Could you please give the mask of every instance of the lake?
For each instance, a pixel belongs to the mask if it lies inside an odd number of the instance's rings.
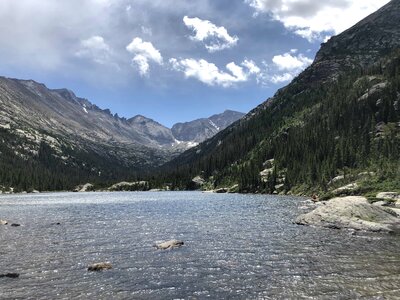
[[[312,203],[303,198],[261,195],[215,194],[196,192],[123,192],[119,193],[62,193],[0,196],[0,218],[21,224],[22,227],[0,226],[0,274],[11,272],[21,273],[18,279],[0,278],[0,299],[371,299],[400,299],[400,236],[298,226],[292,223],[296,216],[311,209]],[[175,238],[186,242],[182,248],[171,250],[155,250],[153,243]],[[103,272],[86,272],[89,264],[109,260],[114,268]]]

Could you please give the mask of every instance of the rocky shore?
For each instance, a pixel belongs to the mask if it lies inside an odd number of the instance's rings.
[[[317,208],[310,212],[299,216],[295,221],[296,224],[318,226],[339,229],[349,229],[378,232],[400,233],[400,195],[396,193],[379,193],[374,201],[370,201],[366,198],[361,196],[351,196],[334,198],[328,201],[317,203]]]

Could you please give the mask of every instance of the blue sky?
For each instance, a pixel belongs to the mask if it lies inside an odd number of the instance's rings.
[[[292,78],[311,63],[321,43],[333,35],[341,32],[388,2],[388,0],[203,0],[194,1],[172,0],[1,0],[0,5],[0,75],[17,78],[32,79],[44,83],[51,88],[66,87],[101,107],[128,118],[140,114],[150,117],[167,126],[171,126],[175,123],[208,116],[229,109],[247,112],[274,94],[277,89],[289,83]]]

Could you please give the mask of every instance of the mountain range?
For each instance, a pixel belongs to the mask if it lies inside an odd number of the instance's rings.
[[[12,186],[18,190],[68,190],[79,184],[90,182],[100,188],[122,180],[144,182],[140,188],[165,188],[177,190],[198,188],[240,192],[302,194],[366,194],[379,190],[400,190],[400,26],[400,0],[393,0],[379,10],[347,30],[323,43],[312,64],[285,87],[277,91],[275,95],[245,115],[231,111],[186,123],[175,124],[171,129],[143,116],[126,119],[102,109],[64,89],[53,90],[33,81],[0,78],[0,184],[6,189]]]
[[[29,178],[31,172],[51,174],[61,165],[64,173],[68,174],[77,170],[82,173],[77,177],[91,178],[95,177],[99,180],[121,178],[159,166],[185,150],[198,144],[242,117],[242,113],[229,111],[207,118],[174,125],[172,130],[151,119],[138,115],[129,119],[122,118],[106,109],[101,109],[87,100],[76,96],[73,92],[67,89],[49,89],[44,85],[31,80],[22,80],[0,77],[0,133],[2,137],[1,152],[9,154],[1,157],[2,172],[0,174],[0,184],[7,186],[16,180],[12,177]],[[51,162],[40,161],[44,153],[51,156]],[[15,165],[27,165],[33,164],[29,172],[23,167],[15,168]],[[56,183],[49,183],[48,189],[52,189]],[[57,185],[62,186],[63,178]]]

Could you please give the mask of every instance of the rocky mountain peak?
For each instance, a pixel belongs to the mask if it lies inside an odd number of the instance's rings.
[[[400,22],[400,0],[393,0],[377,11],[342,33],[333,37],[326,43],[322,44],[321,48],[316,57],[316,63],[320,62],[328,57],[345,58],[349,55],[359,55],[355,58],[361,58],[360,63],[368,65],[372,63],[375,58],[383,53],[383,55],[400,46],[400,32],[398,29]]]
[[[195,120],[190,122],[180,123],[175,124],[172,128],[172,132],[176,139],[180,141],[189,141],[199,143],[213,136],[220,131],[224,129],[245,115],[242,113],[230,110],[225,110],[223,113],[214,115],[208,118],[203,118]]]
[[[331,38],[325,43],[322,44],[320,49],[317,54],[314,62],[298,79],[298,81],[314,83],[336,78],[340,72],[346,69],[363,68],[370,66],[375,63],[381,56],[389,53],[400,46],[400,32],[399,28],[400,20],[400,0],[393,0],[377,11],[356,24],[352,27],[340,34]]]

